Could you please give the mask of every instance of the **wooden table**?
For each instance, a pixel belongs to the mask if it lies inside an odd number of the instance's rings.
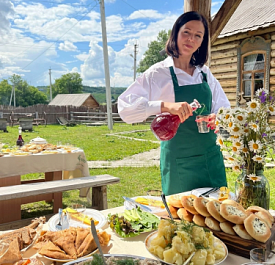
[[[0,158],[0,187],[6,186],[19,185],[28,183],[49,181],[56,180],[60,180],[63,178],[69,178],[89,176],[89,168],[83,150],[78,150],[78,152],[51,154],[40,154],[21,156],[4,156]],[[0,201],[0,224],[6,223],[21,219],[21,204],[24,204],[43,200],[50,201],[55,200],[54,212],[58,213],[58,208],[62,208],[62,192],[56,192],[58,193],[47,194],[16,199],[5,201]],[[21,175],[32,173],[41,173],[41,172],[45,173],[45,178],[41,179],[21,181]]]

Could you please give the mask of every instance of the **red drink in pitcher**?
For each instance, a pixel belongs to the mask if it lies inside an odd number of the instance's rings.
[[[171,139],[176,135],[178,128],[180,124],[180,119],[178,115],[175,115],[168,113],[164,114],[161,114],[154,118],[153,122],[151,124],[151,129],[157,139],[162,141],[166,141]],[[194,111],[201,107],[200,103],[195,99],[194,100],[190,105]]]

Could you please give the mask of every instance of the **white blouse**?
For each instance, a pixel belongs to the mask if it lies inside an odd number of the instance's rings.
[[[230,104],[220,84],[210,71],[208,67],[204,65],[202,68],[196,67],[192,76],[180,69],[175,67],[173,59],[169,56],[164,60],[152,66],[148,69],[131,84],[126,91],[123,92],[118,98],[118,111],[122,119],[127,123],[131,123],[142,122],[152,115],[157,115],[161,113],[161,102],[175,102],[175,97],[173,83],[169,68],[171,66],[172,66],[177,77],[179,86],[189,85],[202,83],[202,77],[201,70],[207,74],[207,81],[212,93],[212,106],[211,113],[216,113],[220,107],[230,107]]]

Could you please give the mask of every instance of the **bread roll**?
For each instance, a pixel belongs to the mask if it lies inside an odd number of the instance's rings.
[[[233,226],[236,225],[228,221],[226,221],[221,223],[220,222],[220,227],[222,231],[228,234],[235,235],[236,235],[235,230],[234,232]]]
[[[220,207],[221,203],[217,201],[213,200],[214,201],[209,201],[206,205],[207,209],[211,216],[215,218],[217,221],[222,222],[226,221],[220,214]]]
[[[245,211],[245,210],[242,205],[235,201],[230,199],[227,199],[222,202],[222,204],[225,204],[232,205],[241,209],[244,211]]]
[[[193,216],[193,221],[196,225],[204,227],[206,226],[205,223],[205,217],[199,214],[197,214]]]
[[[198,213],[195,208],[194,205],[194,199],[197,197],[193,195],[189,195],[187,196],[182,196],[181,199],[182,206],[188,211],[193,214],[198,214]]]
[[[254,215],[251,215],[244,220],[244,225],[246,230],[249,234],[252,237],[256,240],[264,243],[268,240],[271,235],[271,232],[266,222],[261,218],[253,214]]]
[[[269,218],[273,225],[274,221],[274,218],[269,211],[261,207],[257,206],[251,206],[247,208],[247,210],[253,212],[253,213],[261,211],[267,212],[265,213],[267,214]]]
[[[207,226],[211,229],[217,231],[221,231],[219,223],[215,218],[211,217],[206,217],[205,220],[206,227]]]
[[[184,221],[192,222],[193,218],[194,215],[186,210],[186,209],[183,208],[179,208],[177,212],[178,215],[181,220],[186,220]]]
[[[229,221],[235,224],[243,224],[245,219],[248,216],[243,208],[243,207],[236,206],[228,204],[223,204],[223,202],[220,206],[220,213],[224,219],[225,218],[228,222]]]
[[[245,228],[243,224],[238,224],[234,226],[233,227],[234,230],[238,236],[244,239],[251,240],[253,239],[248,233]]]
[[[177,215],[178,208],[174,207],[171,205],[169,205],[169,209],[171,213],[173,218],[179,218],[178,213]]]
[[[270,219],[269,218],[268,214],[267,213],[263,211],[258,211],[260,212],[255,212],[255,215],[259,217],[264,220],[267,224],[270,229],[272,227],[272,223]]]
[[[176,195],[172,195],[168,197],[167,198],[168,203],[174,207],[178,208],[182,208],[181,199],[182,195],[180,195],[174,194]]]
[[[193,204],[195,209],[199,214],[205,216],[203,217],[207,217],[211,215],[210,214],[207,209],[206,206],[206,205],[209,201],[209,200],[202,197],[196,197],[194,200]]]

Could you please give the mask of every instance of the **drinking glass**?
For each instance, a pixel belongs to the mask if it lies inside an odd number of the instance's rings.
[[[272,255],[272,253],[270,251],[263,248],[255,248],[251,250],[250,251],[250,261],[253,262],[257,262],[261,264],[261,263],[268,262],[270,259]]]
[[[78,212],[79,213],[83,214],[85,211],[86,210],[86,206],[82,204],[74,203],[76,204],[72,204],[71,208]]]
[[[198,128],[199,133],[207,133],[211,130],[210,129],[207,125],[208,125],[208,116],[210,115],[197,115],[196,120]]]

